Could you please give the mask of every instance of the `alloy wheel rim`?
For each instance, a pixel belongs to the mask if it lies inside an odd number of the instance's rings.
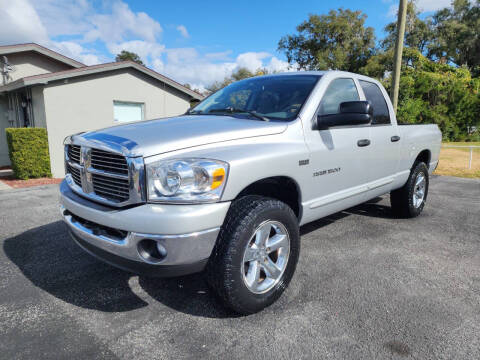
[[[280,280],[286,268],[290,252],[290,237],[284,225],[276,221],[268,220],[259,225],[250,239],[245,249],[242,263],[241,272],[244,282],[248,289],[255,294],[259,294],[267,292],[273,288]]]
[[[419,173],[415,181],[413,196],[413,204],[415,208],[419,208],[422,204],[424,200],[425,196],[426,184],[426,179],[423,173]]]

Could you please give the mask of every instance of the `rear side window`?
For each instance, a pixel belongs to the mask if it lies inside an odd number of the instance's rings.
[[[321,100],[319,107],[318,115],[324,115],[337,114],[339,111],[339,107],[340,103],[344,102],[353,101],[358,101],[359,97],[358,92],[353,79],[345,78],[340,78],[332,81],[329,85],[326,91]]]
[[[373,118],[372,125],[381,124],[390,124],[390,117],[388,107],[383,94],[378,86],[374,83],[366,81],[360,80],[360,84],[362,88],[366,98],[371,104],[373,108]]]

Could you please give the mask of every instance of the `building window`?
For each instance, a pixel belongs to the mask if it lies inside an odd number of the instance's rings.
[[[140,121],[144,120],[144,103],[140,103],[119,101],[114,101],[114,121],[122,123],[125,122],[129,122]]]

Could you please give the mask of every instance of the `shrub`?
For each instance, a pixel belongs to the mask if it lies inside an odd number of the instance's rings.
[[[47,131],[42,128],[6,128],[6,134],[12,168],[16,177],[20,179],[25,179],[42,177],[46,176],[51,177],[50,159],[49,157]]]

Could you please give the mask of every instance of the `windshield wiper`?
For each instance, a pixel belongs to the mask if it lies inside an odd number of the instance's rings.
[[[232,107],[229,107],[225,108],[213,109],[209,110],[209,113],[215,112],[234,113],[246,113],[258,119],[269,122],[271,120],[266,117],[260,114],[255,111],[250,111],[242,109],[240,109]]]
[[[203,114],[203,111],[199,110],[195,110],[191,109],[189,110],[184,114],[188,115]]]

